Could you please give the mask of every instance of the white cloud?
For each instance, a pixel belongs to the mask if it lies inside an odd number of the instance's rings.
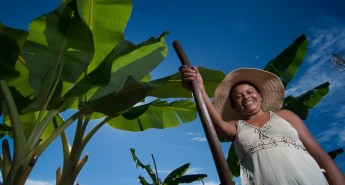
[[[341,123],[332,123],[331,125],[330,123],[329,129],[319,133],[316,135],[316,139],[321,143],[321,142],[325,142],[332,141],[332,145],[336,144],[338,146],[343,146],[343,144],[345,141],[345,125],[344,125]],[[335,142],[337,143],[334,143]]]
[[[201,135],[204,135],[199,132],[190,132],[186,134],[189,136],[196,136],[190,140],[193,140],[191,141],[206,142],[207,141],[206,137]]]
[[[196,137],[192,139],[192,141],[205,142],[207,141],[206,137]]]
[[[342,105],[341,107],[337,109],[338,111],[335,115],[335,116],[337,119],[341,119],[345,118],[345,105]]]
[[[56,184],[55,181],[51,180],[53,181],[48,181],[36,180],[28,179],[26,183],[24,184],[27,185],[54,185]]]
[[[202,168],[189,168],[187,172],[185,173],[188,174],[198,174],[202,173],[201,170],[202,172]]]
[[[331,62],[331,58],[332,54],[340,52],[345,50],[345,26],[341,24],[332,24],[334,25],[338,25],[337,27],[333,27],[320,29],[316,28],[310,29],[309,33],[307,34],[308,38],[309,44],[307,55],[305,60],[307,65],[306,69],[296,82],[289,84],[286,93],[288,95],[293,95],[297,96],[325,82],[330,82],[330,90],[327,95],[320,103],[318,106],[324,106],[328,109],[323,111],[331,111],[329,108],[341,106],[345,103],[339,99],[333,97],[342,97],[345,90],[345,85],[344,81],[345,77],[345,72],[338,71],[332,68]],[[336,115],[340,116],[340,112]],[[332,112],[336,112],[333,109]],[[344,108],[341,110],[345,111]]]
[[[198,132],[190,132],[186,134],[189,136],[200,136],[202,134]]]
[[[158,174],[170,174],[172,171],[173,170],[157,170]]]

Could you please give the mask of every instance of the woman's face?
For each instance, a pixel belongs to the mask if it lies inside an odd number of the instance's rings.
[[[240,84],[236,86],[235,86],[233,90],[231,95],[235,105],[235,108],[240,111],[243,115],[247,115],[255,112],[262,109],[261,108],[262,98],[259,92],[252,85],[246,84]]]

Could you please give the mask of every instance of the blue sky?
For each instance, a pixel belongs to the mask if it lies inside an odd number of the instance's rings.
[[[280,53],[302,34],[306,34],[309,41],[309,47],[307,56],[296,76],[287,88],[287,95],[298,95],[326,81],[331,83],[330,92],[311,112],[305,123],[324,149],[330,151],[345,146],[345,99],[343,98],[345,73],[332,69],[330,58],[333,53],[345,53],[345,1],[339,0],[304,0],[274,1],[264,0],[260,1],[252,0],[243,1],[227,0],[208,1],[186,0],[165,1],[157,0],[144,1],[140,0],[133,0],[133,11],[125,32],[125,38],[137,44],[153,36],[158,36],[164,31],[170,31],[166,41],[169,46],[168,56],[152,74],[156,79],[177,72],[180,63],[171,45],[174,40],[179,40],[193,65],[221,70],[225,73],[240,67],[252,67],[263,68],[269,61]],[[205,185],[213,185],[220,184],[214,164],[200,121],[198,119],[190,123],[173,128],[162,130],[153,129],[138,133],[117,130],[105,126],[95,135],[84,151],[89,154],[89,159],[76,180],[82,185],[138,185],[138,175],[146,176],[146,172],[136,168],[129,149],[135,147],[138,158],[145,164],[152,164],[151,154],[154,155],[160,176],[163,180],[170,171],[186,163],[191,163],[189,173],[205,173],[209,175],[205,180]],[[56,0],[49,2],[42,0],[29,1],[25,0],[16,0],[10,1],[0,0],[0,21],[7,26],[26,29],[30,20],[55,8],[60,2]],[[62,165],[62,152],[58,138],[39,159],[26,185],[53,185],[57,167]],[[341,154],[335,161],[345,174],[345,154]],[[221,145],[226,156],[229,146],[229,142]],[[70,134],[73,130],[73,126],[67,130]]]

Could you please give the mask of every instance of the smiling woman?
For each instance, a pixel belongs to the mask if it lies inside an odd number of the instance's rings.
[[[245,68],[238,69],[230,72],[216,88],[213,104],[210,100],[205,90],[202,78],[196,67],[181,66],[180,71],[182,75],[182,80],[183,86],[189,89],[190,82],[197,80],[201,90],[216,131],[219,136],[234,142],[235,149],[241,165],[241,178],[242,184],[264,184],[268,185],[281,184],[300,184],[304,185],[313,184],[323,185],[328,184],[341,184],[345,182],[344,176],[328,154],[322,149],[299,117],[290,111],[281,109],[284,99],[284,87],[279,77],[274,74],[267,71],[257,69]]]
[[[331,85],[329,92],[319,104],[312,108],[305,123],[326,151],[331,151],[337,148],[344,148],[345,112],[344,99],[337,97],[342,97],[345,90],[344,74],[328,68],[330,55],[344,49],[345,31],[344,0],[304,0],[274,1],[268,0],[230,1],[226,0],[212,1],[189,1],[181,0],[169,1],[153,0],[149,1],[133,0],[133,10],[125,34],[126,39],[138,44],[153,35],[157,35],[166,30],[170,32],[166,39],[169,47],[172,41],[177,39],[182,42],[193,64],[227,72],[235,68],[246,66],[261,68],[301,34],[306,32],[309,42],[307,59],[299,70],[293,82],[287,86],[287,95],[299,95],[323,82],[329,81]],[[166,170],[173,166],[187,162],[200,169],[199,173],[208,173],[205,184],[219,185],[219,181],[207,143],[203,142],[192,141],[189,132],[198,133],[203,137],[203,129],[199,119],[174,129],[154,130],[136,133],[111,129],[107,126],[101,129],[84,150],[91,155],[78,178],[79,183],[91,185],[115,184],[138,185],[136,171],[133,167],[128,148],[132,147],[142,151],[144,156],[154,153],[159,161],[159,168]],[[62,0],[0,0],[0,22],[11,27],[27,30],[32,19],[44,13],[51,11],[59,5]],[[35,180],[55,179],[56,168],[62,164],[61,144],[59,139],[41,156],[30,177]],[[153,80],[176,72],[177,60],[174,50],[170,47],[167,57],[152,73]],[[345,154],[339,154],[335,160],[345,174]],[[229,143],[222,143],[224,153],[228,154]],[[74,126],[67,132],[70,139],[73,135]],[[111,15],[106,20],[112,20]]]

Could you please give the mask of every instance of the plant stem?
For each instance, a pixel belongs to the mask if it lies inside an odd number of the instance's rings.
[[[152,155],[154,154],[151,154],[153,161],[155,169],[156,174],[155,172],[156,175],[157,183],[161,184],[160,183],[160,180],[159,180],[157,168],[154,156]]]
[[[8,88],[7,84],[5,80],[0,80],[0,85],[2,94],[7,107],[9,116],[10,118],[14,136],[13,135],[14,145],[14,162],[19,161],[21,157],[27,154],[28,148],[27,141],[25,137],[24,131],[22,127],[21,122],[17,108],[9,88]]]

